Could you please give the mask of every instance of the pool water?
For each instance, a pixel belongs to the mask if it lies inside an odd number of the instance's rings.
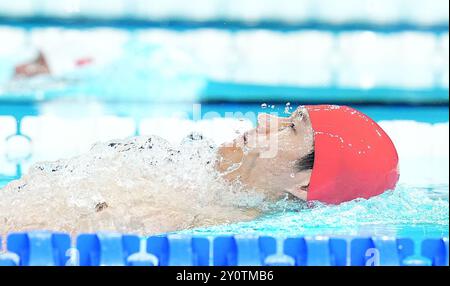
[[[25,30],[7,28],[2,30],[13,39],[9,45],[0,48],[0,188],[25,174],[33,163],[70,157],[85,153],[95,142],[140,135],[158,135],[174,143],[178,142],[191,131],[199,131],[217,143],[232,139],[237,129],[245,129],[254,126],[256,118],[251,115],[260,112],[277,112],[283,116],[287,101],[271,100],[271,95],[251,103],[234,103],[206,102],[198,106],[202,99],[201,91],[208,90],[209,78],[231,83],[228,90],[236,90],[236,83],[261,81],[275,89],[279,85],[309,86],[311,93],[324,96],[321,101],[335,102],[327,92],[342,91],[346,88],[363,89],[352,105],[377,121],[392,138],[399,152],[401,175],[397,189],[368,200],[358,200],[335,206],[316,205],[310,208],[296,209],[285,208],[281,200],[274,209],[256,220],[187,230],[181,232],[207,235],[248,233],[280,235],[386,235],[405,236],[417,238],[449,236],[449,157],[448,66],[442,65],[437,72],[434,66],[422,66],[422,62],[409,63],[400,60],[387,75],[383,73],[386,63],[372,63],[374,77],[369,80],[355,76],[367,65],[359,59],[351,59],[351,69],[340,66],[337,71],[329,62],[311,61],[300,77],[293,76],[294,69],[270,69],[273,63],[269,60],[263,62],[264,54],[252,56],[241,44],[249,39],[264,42],[281,41],[301,35],[291,34],[285,39],[283,35],[261,32],[256,35],[223,32],[203,31],[196,32],[194,37],[188,33],[175,35],[166,31],[139,32],[131,33],[120,30],[87,31],[87,35],[73,30],[65,30],[63,34],[68,43],[73,43],[73,39],[93,40],[97,34],[114,41],[109,51],[102,43],[101,39],[95,40],[99,53],[107,52],[100,59],[105,66],[90,68],[52,77],[42,77],[31,80],[9,81],[12,67],[28,56],[23,44],[29,36],[33,42],[41,43],[48,39],[54,41],[59,34],[53,30]],[[412,94],[413,102],[424,91],[440,103],[436,106],[392,105],[364,105],[364,100],[377,85],[390,87],[389,92],[396,91],[396,84],[403,84],[402,96],[394,101],[403,100]],[[310,42],[305,52],[311,52],[316,43],[323,41],[330,43],[318,58],[333,57],[333,35],[313,32],[305,36]],[[393,36],[358,34],[339,36],[344,43],[340,52],[348,56],[346,48],[366,37],[377,37],[390,43],[396,43]],[[231,49],[231,45],[247,58],[246,69],[240,70],[236,53],[232,52],[228,60],[213,61]],[[439,47],[439,53],[448,54],[448,32],[431,37],[431,41]],[[207,41],[211,37],[215,38],[223,49],[215,51],[199,50],[196,41]],[[423,35],[403,35],[399,41],[411,45],[422,40]],[[290,99],[290,107],[315,101],[314,97],[298,97]],[[405,80],[404,69],[425,71]],[[243,101],[246,90],[241,90],[233,95]],[[201,64],[199,68],[188,56],[190,52]],[[276,60],[288,64],[291,60],[287,57]],[[221,66],[216,70],[209,68],[214,65]],[[231,112],[231,118],[224,119]]]
[[[440,107],[411,107],[355,106],[379,122],[391,136],[399,151],[401,171],[401,178],[396,190],[368,200],[354,201],[335,206],[316,205],[312,208],[291,210],[284,208],[281,200],[274,209],[256,220],[187,230],[181,233],[202,234],[235,234],[250,233],[255,234],[290,235],[387,235],[406,236],[416,238],[449,236],[448,135],[448,109]],[[75,107],[72,102],[61,101],[36,104],[31,108],[29,104],[19,104],[14,106],[15,115],[19,117],[34,108],[34,112],[24,117],[21,128],[25,134],[34,126],[41,131],[31,134],[36,138],[33,142],[36,158],[32,157],[17,165],[25,171],[34,162],[42,158],[53,160],[86,152],[92,141],[89,128],[101,133],[104,138],[93,138],[102,141],[109,139],[131,136],[136,134],[147,135],[156,134],[172,142],[177,142],[192,130],[200,131],[207,137],[214,139],[219,143],[233,137],[236,128],[250,128],[255,122],[247,118],[226,120],[222,118],[208,119],[203,117],[213,110],[222,116],[230,112],[243,115],[250,111],[257,112],[270,112],[279,111],[283,116],[284,104],[274,104],[273,108],[264,108],[259,104],[201,104],[201,119],[193,121],[194,106],[188,104],[182,105],[160,105],[142,104],[133,108],[126,104],[78,103]],[[110,118],[111,114],[120,114],[115,121],[99,121],[98,117]],[[119,124],[120,120],[141,122],[134,125]],[[69,123],[72,129],[66,130],[66,126],[56,124],[61,120]],[[5,184],[19,174],[12,173],[9,179],[3,179],[1,183]],[[76,115],[72,119],[70,114],[63,112],[70,109]],[[69,132],[77,132],[68,141],[65,135],[70,136]],[[184,110],[186,118],[175,116]],[[121,114],[120,110],[133,113],[135,117],[130,114]],[[79,114],[85,114],[84,120],[78,118]],[[96,116],[87,121],[91,112]],[[66,146],[58,144],[66,141]],[[49,114],[55,117],[50,121]],[[51,145],[47,150],[44,145]]]

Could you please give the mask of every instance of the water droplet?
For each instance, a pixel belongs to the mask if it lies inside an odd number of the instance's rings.
[[[285,114],[291,114],[290,110],[293,108],[291,107],[289,102],[287,103],[286,104],[284,111]]]
[[[293,173],[291,173],[290,176],[291,178],[295,178],[295,174]]]

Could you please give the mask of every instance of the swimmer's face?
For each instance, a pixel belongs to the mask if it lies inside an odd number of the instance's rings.
[[[307,167],[309,159],[313,158],[313,131],[307,110],[303,107],[299,107],[290,117],[279,117],[268,114],[259,114],[257,127],[236,138],[232,143],[223,145],[219,150],[220,157],[218,166],[219,170],[227,180],[233,181],[237,180],[249,187],[264,191],[268,196],[277,197],[288,192],[305,201],[312,170],[312,166]]]

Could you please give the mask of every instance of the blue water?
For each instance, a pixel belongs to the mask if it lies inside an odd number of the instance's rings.
[[[409,32],[410,39],[406,41],[404,31],[388,35],[377,31],[353,30],[332,31],[314,30],[285,31],[267,30],[234,31],[227,29],[205,29],[182,31],[175,29],[132,29],[128,27],[103,29],[93,27],[77,30],[78,26],[39,27],[40,26],[0,26],[8,31],[4,37],[11,37],[16,40],[0,54],[0,99],[19,101],[38,101],[69,97],[78,97],[127,102],[168,102],[215,101],[226,100],[234,102],[270,100],[287,101],[338,103],[354,102],[359,103],[433,103],[448,104],[448,82],[444,78],[449,69],[444,65],[434,65],[429,53],[436,53],[433,57],[444,58],[448,51],[448,29],[434,33],[415,30]],[[15,65],[29,59],[30,54],[37,51],[38,43],[43,42],[52,47],[47,53],[54,57],[54,63],[73,57],[79,58],[77,51],[72,46],[81,40],[81,50],[94,59],[105,57],[106,65],[88,66],[80,70],[72,69],[49,80],[44,77],[30,82],[9,82]],[[324,75],[322,80],[314,80],[307,71],[316,69],[315,60],[310,63],[294,50],[285,53],[272,43],[280,41],[282,45],[301,41],[307,50],[315,51],[315,47],[329,41],[336,49],[317,49],[318,57],[324,59],[335,57],[350,64],[336,67],[329,61],[316,63],[322,66],[316,76]],[[402,53],[401,46],[407,44],[415,57],[429,59],[425,65],[411,66],[410,61],[402,59],[392,63],[393,59],[379,52],[388,39],[396,53]],[[340,44],[352,46],[359,44],[351,37],[356,34],[363,40],[368,33],[374,44],[372,49],[359,47],[354,59],[345,48],[337,49]],[[256,51],[240,46],[240,37],[252,42],[252,32],[267,35]],[[360,62],[358,53],[368,57],[374,53],[380,62],[373,67]],[[266,61],[273,53],[279,62],[273,69],[273,61]],[[435,45],[435,50],[430,51],[421,47]],[[369,73],[368,83],[360,74]],[[67,49],[63,55],[58,53],[65,45]],[[422,72],[419,76],[414,72],[417,68]],[[320,38],[309,38],[310,33]],[[349,83],[341,78],[352,78]],[[389,74],[383,71],[389,65]],[[421,78],[431,78],[425,82]],[[213,53],[216,48],[221,52]],[[82,46],[94,47],[88,49]],[[289,66],[295,63],[295,68]]]
[[[330,235],[339,236],[356,235],[369,236],[373,235],[380,236],[387,235],[416,238],[449,236],[448,220],[449,214],[448,186],[440,187],[439,196],[431,198],[430,194],[435,190],[399,186],[396,190],[368,200],[360,200],[349,202],[336,206],[317,206],[294,212],[287,211],[282,213],[271,214],[254,221],[209,228],[203,228],[187,231],[187,233],[204,234],[214,234],[218,233],[225,234],[248,233],[283,235]]]
[[[83,117],[91,105],[100,106],[102,115],[113,115],[138,120],[149,117],[166,116],[183,113],[189,119],[195,118],[192,102],[202,98],[217,100],[218,95],[229,92],[240,101],[245,100],[245,94],[249,92],[265,98],[251,103],[202,103],[200,114],[202,116],[209,112],[216,112],[222,117],[228,112],[276,112],[282,114],[290,95],[300,91],[287,88],[279,89],[283,94],[276,98],[263,94],[268,88],[247,89],[234,83],[214,85],[202,75],[187,72],[183,69],[173,77],[160,75],[165,66],[155,66],[143,61],[148,53],[152,53],[156,47],[137,46],[130,42],[126,48],[127,55],[102,72],[89,69],[71,74],[68,78],[46,79],[42,82],[24,83],[20,85],[21,89],[7,87],[5,92],[0,90],[0,115],[12,116],[20,121],[24,116],[40,116],[52,106],[56,111],[69,113],[73,116]],[[183,231],[188,233],[203,234],[236,234],[249,233],[283,235],[311,235],[318,234],[341,235],[394,235],[416,238],[449,236],[449,187],[448,183],[437,185],[433,184],[417,186],[405,183],[398,186],[396,190],[368,200],[353,201],[336,206],[317,205],[311,208],[305,208],[298,210],[283,209],[283,202],[270,213],[254,221]],[[428,123],[444,123],[449,121],[448,87],[425,90],[400,90],[401,96],[396,97],[397,101],[411,98],[413,103],[425,95],[438,101],[436,106],[414,106],[398,104],[390,105],[364,105],[366,99],[379,99],[380,93],[396,93],[396,89],[351,90],[352,96],[349,104],[365,113],[377,121],[384,120],[411,120]],[[316,95],[330,103],[344,103],[343,95],[350,90],[335,89],[331,86],[324,89],[318,88],[306,90],[314,96],[306,97],[298,96],[291,102],[291,106],[317,101]],[[1,60],[12,66],[13,61],[0,55],[0,79],[10,76],[10,70],[1,66]],[[0,174],[0,188],[10,181],[20,177],[22,172],[17,172],[16,176],[5,177]],[[261,103],[274,107],[262,108]],[[271,91],[276,91],[277,87],[271,87]],[[149,94],[152,100],[146,100]],[[22,166],[17,164],[18,171]]]
[[[92,99],[80,99],[75,97],[73,101],[69,95],[63,100],[55,101],[60,107],[65,108],[69,106],[72,113],[78,113],[83,114],[86,108],[93,104],[101,106],[104,114],[137,119],[149,117],[168,116],[179,116],[181,113],[185,119],[193,119],[196,112],[202,117],[206,114],[212,112],[217,113],[218,116],[223,117],[228,113],[257,113],[263,112],[268,113],[275,112],[280,116],[288,116],[285,112],[285,102],[279,102],[263,101],[256,103],[196,103],[202,105],[198,108],[193,106],[193,103],[163,103],[141,102],[114,102]],[[448,105],[427,106],[401,105],[366,105],[362,104],[348,103],[348,105],[361,111],[376,121],[387,120],[411,120],[419,122],[432,123],[440,123],[449,121],[449,109]],[[17,118],[21,118],[25,116],[38,116],[52,101],[43,102],[10,100],[12,99],[2,100],[0,99],[0,115],[11,115]],[[290,101],[291,106],[295,106],[302,105],[307,103],[299,101]],[[264,108],[261,106],[264,102],[268,107]]]
[[[254,221],[190,230],[184,232],[203,235],[248,233],[282,235],[314,235],[318,234],[339,236],[352,235],[391,235],[414,238],[419,241],[425,237],[440,237],[449,235],[449,188],[448,184],[421,186],[407,184],[400,184],[396,190],[368,200],[354,201],[335,206],[326,206],[320,205],[293,211],[288,208],[283,211],[283,201],[273,211]],[[448,122],[449,111],[447,107],[376,106],[368,106],[354,105],[359,109],[376,120],[414,120],[418,122],[435,123]],[[194,113],[191,104],[145,104],[103,103],[103,113],[138,118],[184,111],[191,120]],[[201,115],[214,111],[223,116],[228,112],[270,112],[277,111],[282,115],[284,108],[284,104],[276,102],[274,108],[262,108],[260,104],[224,104],[202,104],[201,109]],[[0,113],[13,115],[17,118],[26,115],[38,116],[43,109],[45,104],[41,103],[3,103],[0,107]],[[72,112],[81,114],[87,103],[80,103],[72,106]],[[0,176],[0,188],[13,178],[5,178]]]

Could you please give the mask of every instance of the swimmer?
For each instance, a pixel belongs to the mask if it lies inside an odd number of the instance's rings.
[[[39,51],[37,57],[33,60],[29,62],[21,64],[15,67],[15,72],[14,77],[33,77],[39,75],[43,75],[50,74],[50,70],[45,57],[43,53]]]
[[[219,164],[219,171],[226,173],[227,180],[239,180],[252,187],[278,193],[287,192],[302,200],[316,200],[330,204],[336,204],[359,198],[369,198],[394,188],[399,178],[398,157],[395,147],[388,136],[379,125],[365,115],[354,109],[344,106],[318,105],[300,107],[288,118],[271,116],[264,114],[259,117],[257,128],[245,133],[232,144],[220,149],[221,160]],[[268,153],[267,148],[271,143],[278,146],[270,146],[276,150],[264,158],[262,154]],[[225,172],[234,163],[240,166],[231,172]]]
[[[60,57],[53,59],[50,57],[46,57],[42,51],[38,51],[36,58],[30,61],[16,66],[15,68],[14,77],[17,78],[30,78],[41,75],[52,75],[66,73],[71,70],[85,66],[90,64],[94,61],[89,57],[76,58],[64,57]]]
[[[10,183],[0,193],[0,233],[33,229],[46,229],[71,232],[93,232],[102,230],[151,234],[255,219],[267,212],[267,206],[286,198],[294,205],[301,205],[300,201],[338,204],[359,198],[366,199],[394,189],[399,177],[397,152],[388,135],[373,120],[351,107],[329,105],[301,106],[289,117],[279,117],[263,114],[259,115],[257,127],[244,133],[231,142],[216,147],[200,135],[191,135],[178,147],[171,146],[160,137],[138,137],[95,145],[89,153],[71,159],[35,165],[22,179]]]

